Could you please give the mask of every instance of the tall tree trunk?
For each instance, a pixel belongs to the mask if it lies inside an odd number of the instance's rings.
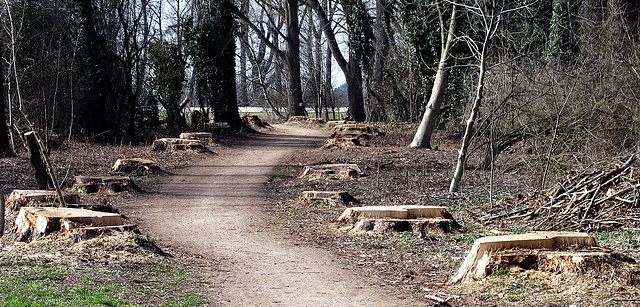
[[[5,92],[3,84],[0,88],[0,157],[5,157],[13,155],[9,138],[9,131],[6,120],[5,113]],[[1,80],[5,80],[5,72],[3,63],[0,63],[0,76]],[[4,51],[4,43],[0,40],[0,50]]]
[[[357,122],[362,122],[366,120],[366,116],[364,108],[363,89],[362,87],[363,81],[362,71],[360,65],[353,57],[350,52],[349,70],[347,79],[346,77],[349,106],[348,115]]]
[[[239,62],[240,66],[239,79],[239,91],[238,96],[239,100],[239,104],[244,106],[249,105],[249,85],[247,72],[247,64],[249,60],[249,37],[248,32],[249,28],[244,22],[240,26],[240,35],[239,39],[240,43],[240,55]],[[241,9],[245,15],[249,10],[249,0],[242,0],[241,3]]]
[[[444,93],[447,86],[449,71],[448,65],[450,48],[453,42],[455,33],[457,27],[456,6],[453,5],[451,18],[447,34],[445,40],[444,23],[441,13],[441,54],[436,75],[431,92],[430,98],[421,122],[410,146],[414,148],[426,148],[431,149],[431,139],[439,112],[444,98]]]
[[[286,58],[289,75],[288,90],[288,95],[287,99],[288,103],[288,112],[290,116],[301,116],[305,115],[305,107],[303,101],[301,81],[300,70],[300,34],[298,16],[298,0],[287,0],[287,9],[288,11],[286,23],[287,33],[287,45]]]
[[[483,98],[484,81],[485,73],[485,66],[486,50],[488,42],[489,33],[488,33],[483,44],[480,56],[479,72],[476,93],[471,112],[468,119],[467,118],[465,133],[462,140],[461,147],[459,151],[456,168],[450,186],[449,193],[458,192],[460,183],[464,170],[466,162],[468,148],[473,131],[473,128],[478,115],[479,108]]]

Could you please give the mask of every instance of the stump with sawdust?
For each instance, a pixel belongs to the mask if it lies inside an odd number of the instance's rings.
[[[74,190],[85,193],[96,193],[111,194],[126,191],[142,191],[128,176],[76,176],[73,188]]]
[[[212,145],[214,140],[213,138],[213,134],[210,132],[185,132],[180,134],[179,138],[181,139],[192,140],[198,140],[202,142],[203,144]]]
[[[359,233],[379,233],[402,232],[411,232],[422,238],[430,233],[445,233],[455,231],[461,227],[445,207],[429,206],[403,205],[405,206],[372,206],[354,207],[346,209],[341,216],[336,219],[335,224],[340,230],[349,231]]]
[[[14,223],[16,230],[20,237],[21,241],[38,238],[54,231],[68,231],[72,229],[84,227],[100,227],[123,226],[120,214],[94,211],[83,209],[48,207],[22,207]]]
[[[586,233],[566,232],[533,232],[524,234],[486,237],[476,240],[471,250],[455,275],[449,280],[449,284],[465,282],[484,277],[496,271],[513,268],[534,269],[558,273],[583,272],[590,269],[597,269],[603,264],[613,264],[623,261],[630,261],[630,258],[626,257],[607,249],[599,248],[595,238]]]
[[[371,139],[372,135],[367,133],[363,133],[358,131],[336,131],[324,142],[323,148],[340,148],[358,146],[367,146],[367,140]]]
[[[363,176],[363,174],[358,165],[354,164],[321,164],[319,165],[305,166],[303,172],[300,176],[300,178],[308,178],[309,180],[328,179],[336,180],[345,179],[350,179],[357,178]]]
[[[308,119],[310,119],[306,116],[291,116],[287,121],[287,123],[300,123],[307,122]]]
[[[51,190],[13,190],[9,195],[5,203],[5,208],[16,211],[21,207],[28,206],[37,206],[45,203],[50,206],[52,203],[56,202],[57,195],[55,191]],[[76,204],[80,202],[79,193],[75,193],[67,192],[63,194],[64,199],[67,204]]]
[[[340,124],[335,126],[333,131],[340,132],[347,132],[356,133],[367,134],[371,136],[375,136],[384,134],[377,128],[371,125],[367,124],[356,124],[352,123],[350,124]]]
[[[130,158],[126,159],[118,159],[114,164],[111,169],[110,174],[132,173],[136,173],[149,174],[153,172],[161,171],[155,162],[151,160],[140,158]]]
[[[334,205],[343,205],[357,203],[357,200],[346,191],[303,191],[300,195],[300,201],[307,203],[312,203],[316,202],[321,201]]]
[[[191,150],[199,152],[208,153],[212,153],[209,149],[205,147],[202,141],[198,140],[194,140],[178,138],[163,138],[154,140],[152,146],[152,150],[157,151],[162,151]]]

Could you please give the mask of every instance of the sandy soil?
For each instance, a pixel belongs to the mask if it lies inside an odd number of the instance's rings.
[[[411,298],[399,297],[390,293],[372,279],[361,278],[341,264],[331,252],[297,242],[265,218],[263,208],[266,204],[263,186],[280,161],[296,151],[316,147],[325,136],[322,131],[284,125],[279,125],[271,133],[248,138],[229,148],[221,149],[217,155],[208,157],[170,177],[157,187],[157,193],[142,195],[126,209],[139,219],[139,225],[157,239],[160,246],[184,251],[223,263],[223,273],[217,272],[218,279],[210,281],[221,286],[223,305],[238,306],[394,306],[411,304]]]

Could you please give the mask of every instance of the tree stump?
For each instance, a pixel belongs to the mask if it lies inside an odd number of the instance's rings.
[[[126,159],[118,159],[114,164],[111,170],[111,174],[126,173],[140,173],[147,174],[151,173],[155,171],[160,171],[159,167],[157,166],[156,162],[147,159],[139,158],[130,158]]]
[[[203,144],[212,145],[214,140],[213,139],[213,134],[210,132],[185,132],[180,134],[180,139],[193,140],[198,140],[202,142]]]
[[[142,191],[139,187],[132,182],[130,177],[122,176],[97,176],[93,177],[87,176],[76,176],[73,188],[77,191],[87,193],[96,193],[111,194],[126,191]]]
[[[67,231],[75,228],[89,226],[93,227],[98,226],[122,226],[121,216],[116,213],[110,213],[100,212],[82,209],[45,207],[22,207],[14,223],[22,241],[38,238],[54,231]]]
[[[325,142],[322,148],[339,148],[359,146],[367,146],[367,140],[371,140],[372,135],[367,133],[363,133],[359,131],[335,131]]]
[[[246,115],[241,117],[242,120],[245,126],[249,127],[255,130],[265,129],[269,129],[271,127],[266,121],[259,118],[258,116],[254,115]]]
[[[164,151],[187,150],[193,150],[199,152],[204,152],[211,153],[211,151],[205,147],[203,143],[199,140],[192,140],[177,138],[163,138],[154,140],[152,146],[152,150],[157,151]]]
[[[303,172],[300,176],[300,178],[308,178],[309,180],[326,179],[332,179],[336,180],[343,179],[349,179],[361,177],[363,174],[359,167],[355,164],[320,164],[322,165],[305,166]]]
[[[290,123],[296,123],[307,122],[308,118],[307,116],[291,116],[288,120],[287,122]]]
[[[228,123],[229,122],[216,122],[212,121],[204,124],[204,130],[209,131],[214,135],[219,136],[220,136],[226,132],[230,127]]]
[[[531,268],[535,263],[536,267],[542,260],[542,267],[557,267],[561,272],[570,267],[577,268],[584,257],[601,257],[600,253],[594,253],[588,250],[598,246],[596,239],[587,233],[565,232],[535,232],[526,234],[484,237],[475,241],[471,250],[456,274],[449,280],[449,284],[485,277],[497,268],[512,266],[520,266],[524,268]]]
[[[300,195],[300,200],[307,203],[311,203],[319,201],[324,201],[330,204],[337,205],[343,205],[357,203],[357,200],[346,191],[303,191]]]
[[[46,203],[50,205],[55,202],[57,195],[55,191],[51,190],[13,190],[8,197],[5,206],[7,209],[15,211],[24,206],[37,206],[40,204]],[[80,198],[78,193],[65,193],[63,195],[64,199],[67,204],[76,204],[80,202]]]
[[[451,232],[461,227],[444,207],[432,206],[421,206],[407,205],[405,206],[368,206],[347,208],[336,220],[335,224],[341,230],[348,230],[354,232],[380,233],[399,232],[412,232],[420,237],[424,237],[430,233],[442,233]]]
[[[338,126],[340,125],[349,124],[356,124],[356,122],[355,121],[341,120],[336,120],[332,121],[328,121],[326,124],[326,127],[333,129]]]
[[[307,123],[314,125],[321,125],[325,124],[325,120],[321,118],[308,118],[307,121]]]
[[[379,131],[379,129],[371,125],[365,124],[339,124],[334,127],[334,131],[339,132],[347,132],[367,134],[371,136],[375,136],[383,134],[383,133]]]

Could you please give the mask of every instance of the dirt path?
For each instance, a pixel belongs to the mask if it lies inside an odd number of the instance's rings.
[[[322,139],[321,131],[281,125],[273,134],[258,136],[241,142],[233,147],[220,150],[218,155],[209,157],[171,177],[158,188],[160,192],[137,201],[128,209],[138,218],[142,228],[151,232],[161,245],[169,245],[206,258],[222,262],[224,268],[215,284],[222,284],[223,304],[231,306],[394,306],[407,305],[408,300],[389,295],[374,279],[366,280],[341,267],[333,255],[323,249],[306,247],[287,239],[267,223],[260,208],[265,203],[262,186],[279,162],[292,151],[317,146],[317,142]]]

